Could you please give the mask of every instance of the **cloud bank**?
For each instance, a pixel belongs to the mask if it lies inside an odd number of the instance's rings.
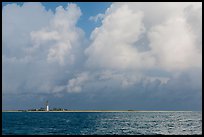
[[[64,9],[62,6],[56,7],[55,11],[48,10],[40,3],[25,3],[21,6],[11,4],[4,6],[2,10],[2,14],[3,64],[3,76],[2,80],[3,90],[3,107],[8,108],[15,108],[12,104],[11,98],[18,101],[17,105],[20,105],[25,108],[29,106],[23,106],[23,101],[20,101],[23,97],[25,102],[29,102],[31,96],[40,102],[48,98],[57,104],[62,105],[68,103],[72,109],[121,109],[174,110],[200,110],[202,101],[202,35],[202,3],[114,3],[103,13],[98,13],[95,17],[91,16],[89,19],[95,21],[101,21],[101,25],[95,28],[92,32],[89,38],[85,37],[83,29],[78,27],[77,23],[84,12],[75,4],[68,4]]]

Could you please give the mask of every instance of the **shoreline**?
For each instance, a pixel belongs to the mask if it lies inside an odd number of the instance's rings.
[[[148,111],[144,110],[146,111],[140,110],[74,110],[60,111],[24,111],[12,110],[4,111],[6,110],[2,111],[3,112],[41,112],[45,113],[56,112],[61,112],[59,113],[64,112],[68,113],[71,112],[203,112],[201,111],[153,111],[149,110],[151,111]]]

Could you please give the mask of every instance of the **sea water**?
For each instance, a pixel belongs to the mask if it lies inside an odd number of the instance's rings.
[[[159,134],[166,135],[193,135],[202,134],[202,112],[107,112],[56,112],[47,112],[49,113],[41,112],[2,112],[2,134],[5,135],[155,135]]]

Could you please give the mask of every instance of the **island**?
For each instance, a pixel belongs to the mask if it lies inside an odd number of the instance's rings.
[[[20,110],[2,110],[2,112],[193,112],[191,111],[169,111],[153,110],[130,110],[132,109],[124,110],[73,110],[61,108],[56,108],[56,107],[52,109],[49,109],[49,106],[48,101],[46,101],[45,106],[46,107],[42,107],[38,109],[34,109]]]

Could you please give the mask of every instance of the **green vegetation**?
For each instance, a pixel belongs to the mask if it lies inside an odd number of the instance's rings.
[[[67,111],[68,109],[56,108],[54,108],[49,111]]]
[[[45,108],[41,108],[39,109],[35,109],[21,110],[16,110],[19,112],[29,112],[42,111],[46,111],[46,109]],[[50,109],[49,112],[52,111],[68,111],[68,109],[58,108],[52,108],[54,109]]]

